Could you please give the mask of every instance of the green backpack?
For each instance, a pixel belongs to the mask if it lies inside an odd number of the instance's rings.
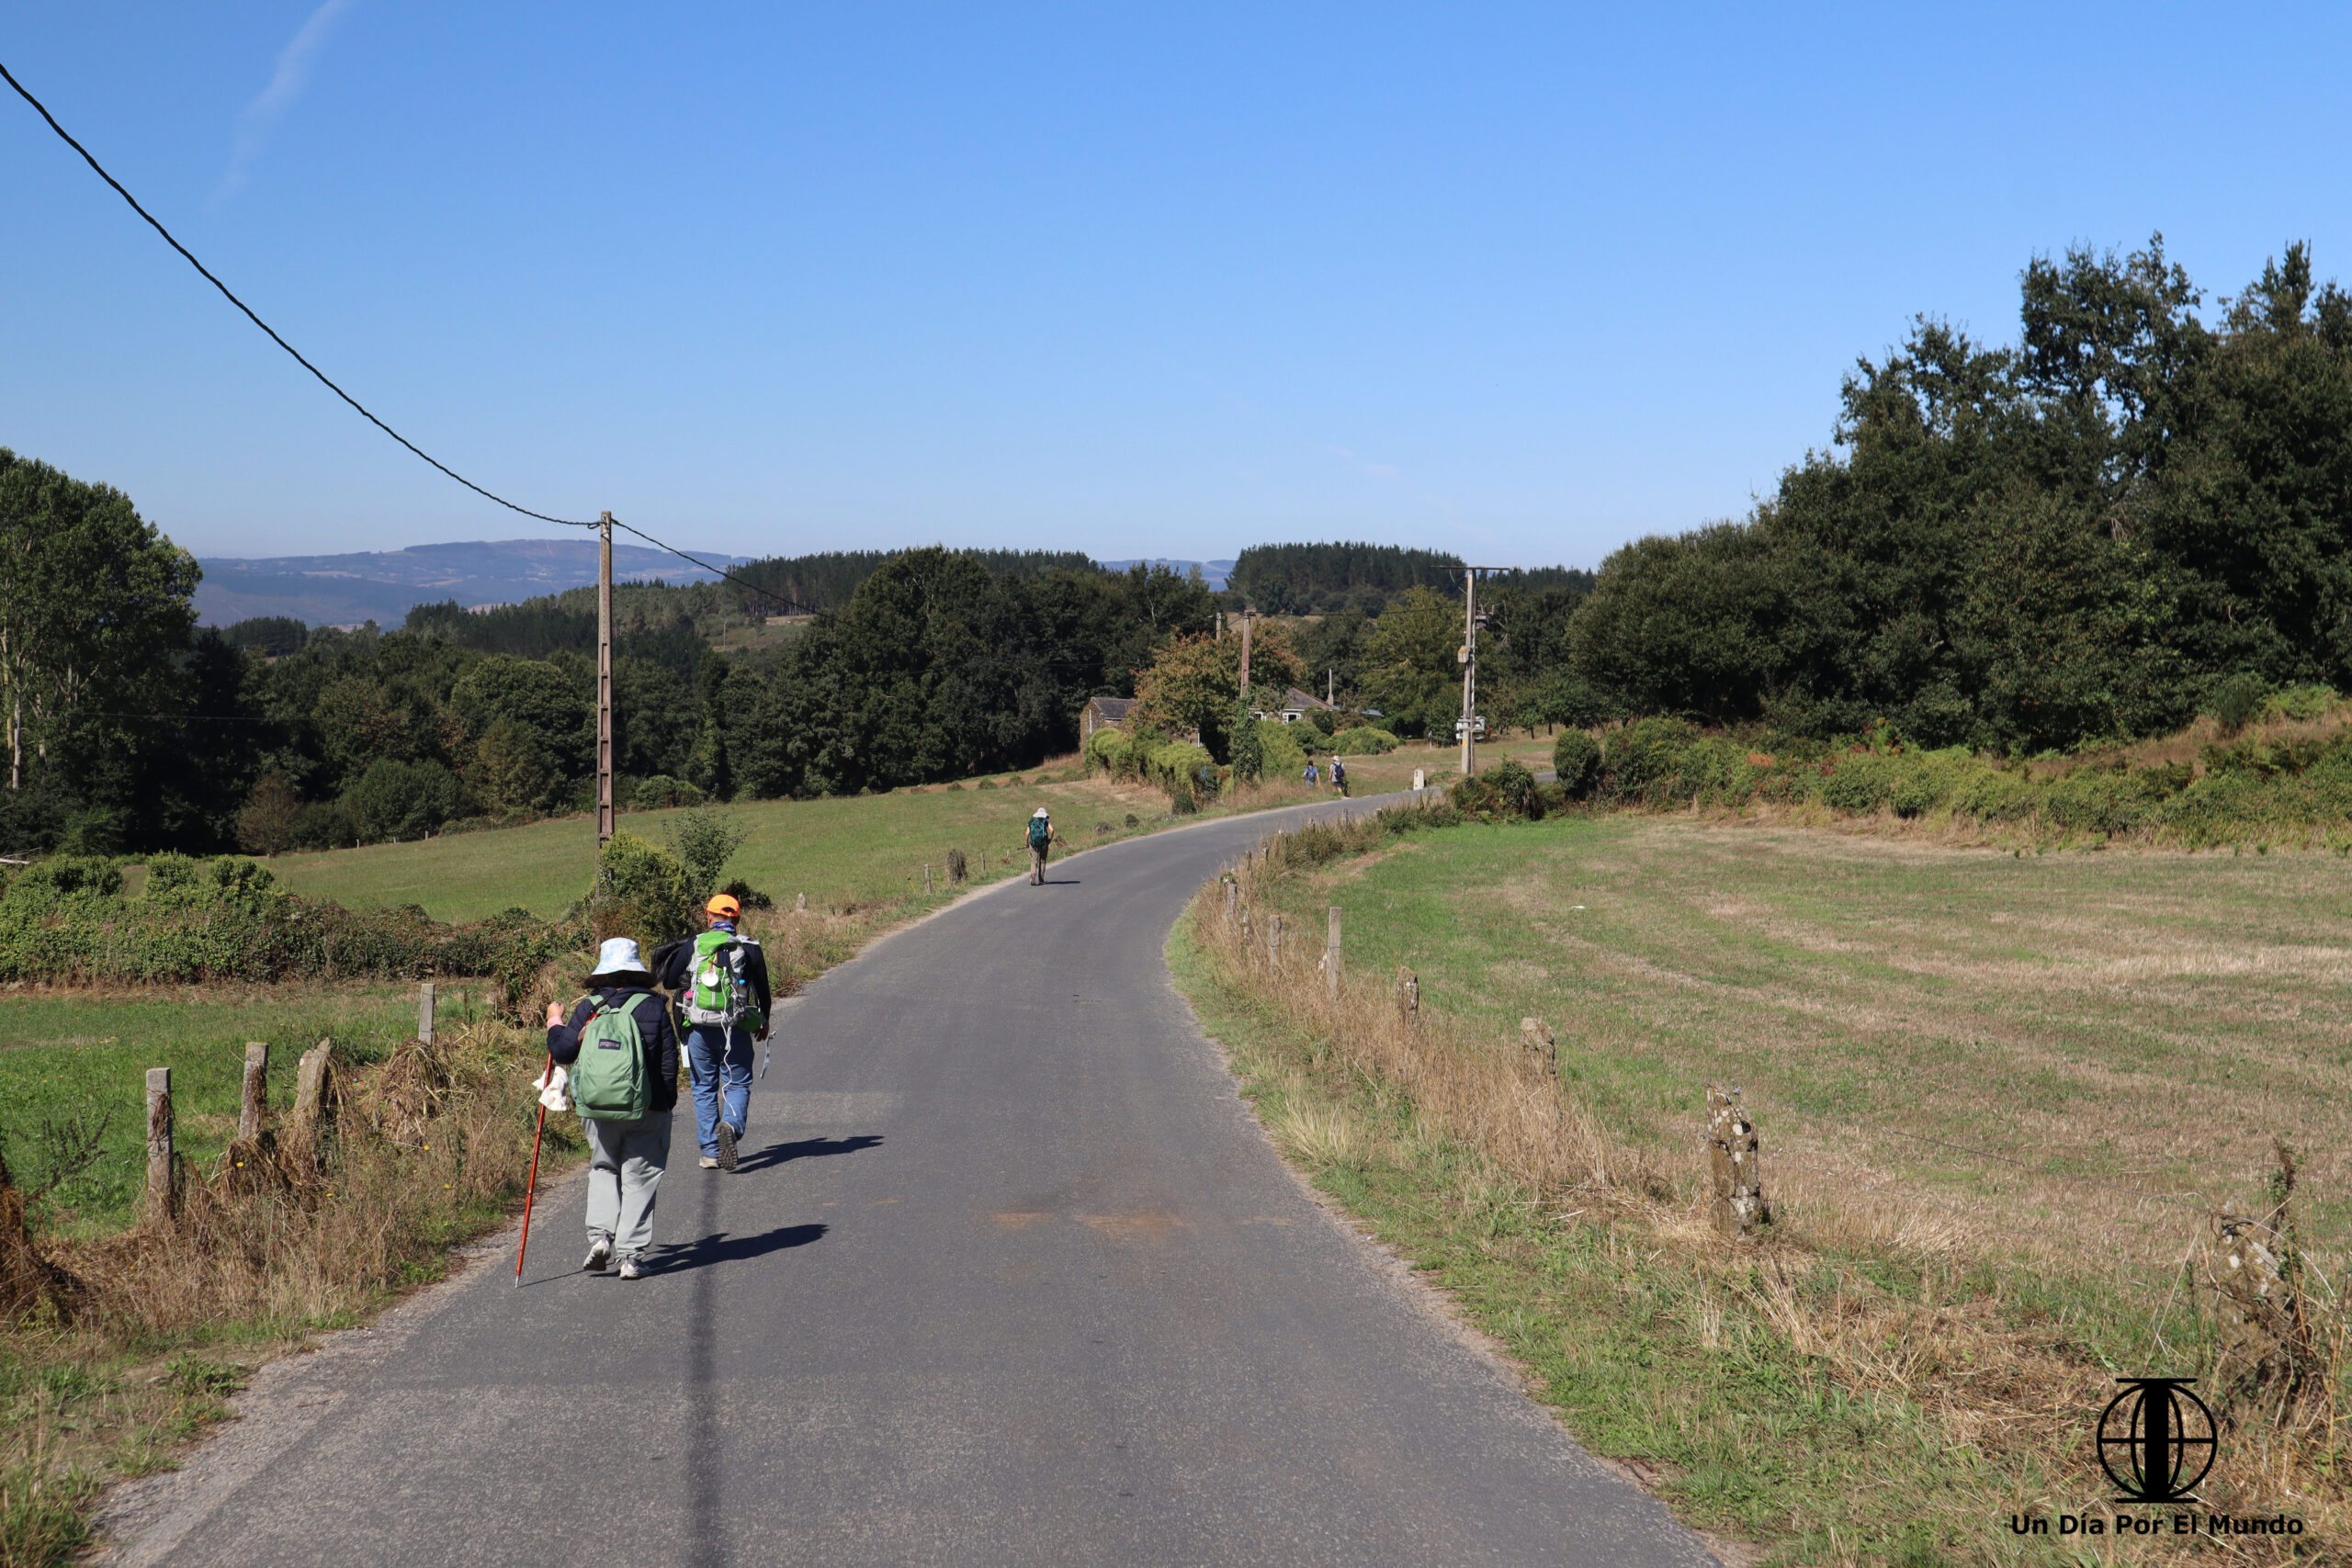
[[[727,931],[713,930],[697,935],[693,945],[686,1016],[690,1024],[718,1024],[730,1028],[740,1025],[757,1032],[764,1026],[746,971],[747,953],[759,945]]]
[[[644,1118],[651,1110],[651,1085],[645,1068],[642,1037],[630,1010],[642,992],[625,994],[616,1006],[601,1001],[581,1030],[581,1045],[571,1085],[578,1113],[584,1119],[624,1121]]]
[[[1033,850],[1044,850],[1049,846],[1051,829],[1047,818],[1033,817],[1029,822],[1027,845]]]

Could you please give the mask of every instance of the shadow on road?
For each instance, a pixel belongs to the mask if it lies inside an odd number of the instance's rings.
[[[738,1238],[721,1231],[690,1243],[667,1244],[656,1249],[653,1272],[669,1272],[750,1259],[774,1252],[812,1244],[826,1235],[830,1227],[821,1224],[800,1224]]]
[[[877,1134],[862,1134],[838,1139],[820,1137],[772,1145],[741,1159],[737,1169],[738,1175],[773,1168],[797,1159],[854,1153],[880,1145],[884,1138]]]

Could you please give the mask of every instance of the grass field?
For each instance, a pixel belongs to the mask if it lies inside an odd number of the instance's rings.
[[[1542,1016],[1558,1033],[1565,1086],[1624,1135],[1663,1147],[1689,1141],[1710,1082],[1741,1086],[1759,1120],[1783,1209],[1798,1219],[1814,1195],[1875,1188],[1894,1224],[2080,1260],[2086,1252],[2156,1291],[2169,1286],[2198,1214],[2127,1193],[2243,1205],[2258,1198],[2282,1137],[2303,1163],[2309,1238],[2335,1251],[2346,1241],[2352,1151],[2352,865],[2335,856],[2097,852],[2024,856],[1854,835],[1618,815],[1447,830],[1410,840],[1380,858],[1341,863],[1300,897],[1347,908],[1350,961],[1417,969],[1429,1003],[1513,1033],[1521,1016]]]
[[[2208,1371],[2213,1319],[2203,1280],[2214,1206],[2259,1212],[2280,1138],[2301,1161],[2299,1221],[2322,1317],[2346,1251],[2345,918],[2352,868],[2328,854],[2018,853],[1674,816],[1614,815],[1435,830],[1250,885],[1306,938],[1284,979],[1204,955],[1180,927],[1178,974],[1278,1140],[1316,1179],[1453,1292],[1466,1313],[1523,1360],[1575,1431],[1706,1522],[1804,1562],[2109,1562],[2200,1554],[2205,1545],[2013,1539],[2007,1514],[2099,1509],[2105,1492],[2086,1437],[2118,1375]],[[1423,1007],[1477,1072],[1510,1074],[1521,1017],[1540,1016],[1557,1032],[1566,1145],[1597,1140],[1665,1179],[1530,1181],[1508,1151],[1512,1107],[1502,1099],[1437,1113],[1343,1041],[1373,1038],[1396,964],[1418,973]],[[2201,1494],[2217,1510],[2302,1515],[2333,1543],[2351,1518],[2327,1429],[2283,1438],[2255,1412]],[[1726,1247],[1700,1217],[1707,1084],[1740,1085],[1760,1127],[1771,1234],[1748,1247]],[[1345,909],[1347,974],[1363,987],[1337,1035],[1300,1013],[1329,905]]]
[[[34,990],[0,994],[0,1145],[17,1184],[32,1190],[47,1182],[51,1157],[42,1129],[105,1117],[100,1156],[85,1173],[59,1187],[47,1201],[46,1220],[62,1234],[84,1237],[117,1228],[131,1218],[144,1181],[144,1072],[154,1066],[172,1067],[178,1150],[201,1164],[216,1157],[236,1130],[245,1043],[258,1040],[271,1044],[271,1103],[281,1108],[290,1102],[297,1056],[323,1038],[332,1038],[348,1061],[374,1061],[416,1028],[416,989],[401,984],[349,985],[99,991]],[[440,1016],[450,1022],[467,1014],[473,994],[445,985]]]
[[[1191,818],[1170,818],[1165,795],[1143,784],[1072,776],[1074,757],[1026,773],[992,776],[989,789],[933,785],[877,795],[749,803],[721,807],[749,836],[728,870],[786,906],[805,892],[813,909],[854,906],[914,912],[924,907],[922,865],[933,864],[936,903],[946,897],[944,864],[949,848],[963,849],[977,878],[984,852],[990,879],[1026,866],[1022,837],[1029,814],[1044,804],[1070,851]],[[444,921],[477,919],[516,906],[550,919],[584,894],[594,875],[594,819],[577,817],[515,828],[350,850],[277,856],[267,863],[284,886],[359,908],[415,904]],[[1413,767],[1428,768],[1432,784],[1448,782],[1453,753],[1412,745],[1381,758],[1351,759],[1351,792],[1363,795],[1408,786]],[[1241,809],[1293,804],[1309,793],[1283,781],[1235,804]],[[660,840],[669,812],[626,813],[622,829]],[[1523,739],[1510,748],[1481,750],[1482,763],[1511,751],[1548,757],[1549,740]]]

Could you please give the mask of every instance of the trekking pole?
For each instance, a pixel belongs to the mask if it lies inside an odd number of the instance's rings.
[[[551,1052],[548,1055],[547,1069],[542,1078],[543,1093],[540,1102],[526,1188],[526,1204],[515,1267],[515,1285],[521,1285],[530,1218],[536,1186],[536,1177],[548,1109],[543,1089],[551,1081],[554,1066]]]

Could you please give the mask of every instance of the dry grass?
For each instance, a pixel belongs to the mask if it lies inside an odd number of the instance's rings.
[[[483,1022],[446,1029],[435,1048],[411,1042],[377,1064],[339,1064],[328,1115],[315,1138],[280,1126],[200,1166],[183,1164],[175,1214],[149,1214],[126,1232],[80,1241],[28,1233],[14,1191],[0,1187],[0,1276],[12,1289],[0,1345],[0,1566],[57,1562],[85,1539],[84,1512],[105,1480],[171,1468],[177,1450],[226,1414],[225,1401],[252,1365],[296,1343],[309,1328],[350,1325],[401,1289],[439,1278],[449,1248],[503,1221],[520,1192],[532,1144],[537,1034]],[[554,1166],[577,1144],[559,1122],[548,1130]]]
[[[1377,824],[1272,838],[1196,900],[1187,929],[1212,977],[1297,1048],[1273,1064],[1281,1109],[1268,1120],[1276,1140],[1311,1169],[1433,1168],[1426,1151],[1447,1142],[1469,1152],[1445,1177],[1453,1233],[1475,1232],[1498,1206],[1520,1205],[1544,1240],[1598,1226],[1614,1280],[1713,1367],[1811,1367],[1853,1400],[1892,1402],[1928,1432],[1927,1458],[1906,1482],[1874,1471],[1840,1472],[1856,1530],[1820,1532],[1801,1517],[1749,1526],[1808,1562],[1883,1562],[1894,1550],[1866,1525],[1905,1485],[1905,1513],[1947,1544],[1917,1560],[2004,1561],[2032,1554],[1989,1528],[1996,1517],[2097,1508],[2111,1492],[2083,1437],[2122,1371],[2215,1370],[2221,1311],[2209,1287],[2211,1218],[2154,1201],[1982,1161],[1965,1191],[1934,1190],[1922,1164],[1881,1158],[1891,1139],[1859,1138],[1820,1119],[1779,1128],[1764,1166],[1777,1221],[1768,1239],[1725,1242],[1706,1223],[1707,1181],[1696,1140],[1652,1137],[1580,1104],[1491,1012],[1427,1005],[1408,1020],[1393,973],[1345,973],[1336,998],[1327,987],[1320,919],[1298,930],[1309,892],[1340,888],[1402,848]],[[1837,1036],[1791,1037],[1785,1020],[1818,1011],[1850,1030],[1935,1032],[1968,1008],[1917,1009],[1806,961],[1825,953],[1883,973],[1895,938],[1797,924],[1772,933],[1773,958],[1739,984],[1560,931],[1555,942],[1592,986],[1639,992],[1648,1016],[1706,1010],[1704,1033],[1816,1053]],[[2311,1533],[2290,1540],[2239,1540],[2221,1549],[2248,1561],[2329,1557],[2352,1535],[2352,1502],[2339,1476],[2342,1313],[2326,1280],[2334,1266],[2314,1259],[2301,1283],[2327,1370],[2283,1419],[2256,1400],[2233,1407],[2222,1461],[2200,1493],[2209,1511],[2301,1515]],[[2345,953],[2325,942],[2233,942],[2197,935],[2133,940],[2129,908],[2093,907],[2003,936],[2059,961],[2018,960],[2018,975],[1943,961],[1939,986],[2043,987],[2042,1028],[2070,995],[2098,995],[2125,982],[2198,987],[2286,974],[2330,984],[2345,972]],[[2217,1548],[2204,1538],[2076,1538],[2065,1545],[2096,1561],[2200,1555]],[[2199,1106],[2174,1106],[2152,1145],[2122,1151],[2170,1173],[2201,1124]],[[1504,886],[1500,919],[1555,924],[1564,905]],[[1708,918],[1733,922],[1780,919],[1770,902],[1716,894]],[[2023,1123],[2026,1140],[2083,1134],[2080,1108]],[[2166,1357],[2164,1369],[2113,1365],[2102,1347],[2137,1343]],[[2256,1109],[2253,1124],[2312,1110],[2282,1085]],[[2135,1106],[2145,1079],[2119,1072],[2100,1089]],[[1798,1446],[1815,1441],[1810,1417],[1790,1412],[1780,1435]],[[1279,959],[1268,951],[1269,915],[1291,910]],[[1563,1030],[1563,1053],[1610,1047]],[[1555,1261],[1527,1264],[1535,1299]],[[2021,1023],[2011,1048],[2031,1056],[2035,1029]],[[1807,853],[1786,834],[1758,852]],[[2299,1028],[2292,1009],[2277,1009],[2266,1027]],[[2170,1301],[2147,1300],[2148,1280],[2170,1281]],[[1406,1109],[1410,1133],[1395,1134],[1389,1106]],[[1843,848],[1834,840],[1810,848],[1834,863]],[[1560,1334],[1606,1333],[1592,1324],[1564,1323]]]

